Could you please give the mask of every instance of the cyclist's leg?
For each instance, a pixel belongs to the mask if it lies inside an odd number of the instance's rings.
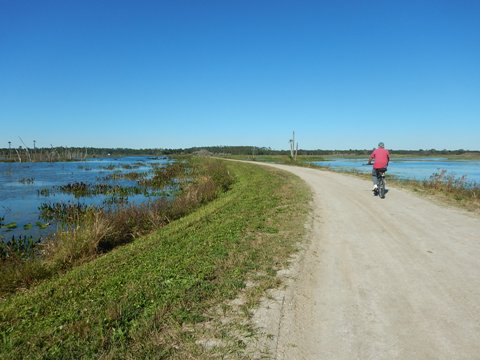
[[[372,179],[374,187],[374,190],[377,186],[378,188],[378,177],[376,169],[373,168],[372,171]]]

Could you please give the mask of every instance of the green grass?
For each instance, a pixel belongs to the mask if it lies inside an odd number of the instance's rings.
[[[247,280],[255,277],[255,290],[249,290],[248,306],[255,304],[266,288],[276,285],[275,271],[285,265],[304,231],[305,215],[308,210],[310,195],[303,183],[292,175],[262,167],[238,163],[228,163],[229,170],[237,179],[232,189],[193,213],[151,234],[23,292],[8,296],[0,302],[0,358],[16,359],[33,358],[66,359],[93,358],[158,358],[191,359],[221,357],[228,353],[241,353],[244,345],[225,329],[217,329],[225,341],[222,346],[211,348],[199,345],[205,333],[197,325],[212,321],[212,309],[222,306],[245,290]]]

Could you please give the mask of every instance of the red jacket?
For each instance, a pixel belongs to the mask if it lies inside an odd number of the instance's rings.
[[[374,169],[387,168],[389,161],[389,151],[383,148],[380,147],[375,150],[374,150],[370,156],[370,160],[374,159],[374,163],[373,167]]]

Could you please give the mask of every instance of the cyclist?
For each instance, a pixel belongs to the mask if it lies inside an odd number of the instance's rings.
[[[389,151],[384,147],[384,143],[380,142],[377,149],[374,150],[369,157],[368,164],[371,164],[373,159],[374,160],[372,172],[373,187],[372,191],[376,192],[378,188],[378,183],[377,172],[381,169],[385,172],[389,164],[390,156]]]

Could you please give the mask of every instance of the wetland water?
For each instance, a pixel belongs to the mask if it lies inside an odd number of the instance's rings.
[[[401,158],[397,159],[393,158],[390,162],[387,174],[393,175],[401,179],[405,179],[424,180],[429,178],[433,174],[442,170],[446,170],[448,175],[452,175],[456,177],[466,176],[466,181],[471,183],[473,182],[480,184],[480,160],[449,160],[445,158]],[[353,159],[339,158],[326,161],[314,162],[315,165],[330,167],[334,169],[342,169],[355,170],[361,172],[370,173],[372,166],[366,165],[368,157],[365,159]]]
[[[91,186],[101,185],[110,189],[114,187],[126,187],[130,189],[138,188],[138,178],[148,178],[156,167],[163,167],[172,162],[170,158],[134,157],[124,157],[122,158],[109,158],[89,159],[84,161],[62,162],[4,163],[0,163],[0,219],[3,224],[0,228],[0,240],[7,241],[13,237],[31,237],[37,239],[56,230],[55,224],[40,218],[39,208],[44,204],[63,203],[89,205],[106,207],[121,203],[136,204],[147,201],[153,196],[167,196],[157,192],[145,190],[130,193],[126,196],[115,193],[100,193],[81,196],[60,190],[60,187],[70,184],[81,183]],[[124,175],[136,173],[136,176]]]

